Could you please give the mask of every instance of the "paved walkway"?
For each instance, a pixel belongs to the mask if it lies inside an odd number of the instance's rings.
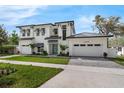
[[[0,58],[7,58],[19,56],[21,55],[9,55],[7,56],[0,56]]]
[[[31,62],[17,61],[4,60],[0,60],[0,63],[8,63],[13,64],[26,65],[38,66],[45,67],[58,68],[66,69],[64,68],[68,65],[55,64],[45,63]]]

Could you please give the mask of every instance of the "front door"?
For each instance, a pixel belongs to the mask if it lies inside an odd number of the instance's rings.
[[[50,54],[56,55],[57,53],[58,55],[58,44],[50,44]]]

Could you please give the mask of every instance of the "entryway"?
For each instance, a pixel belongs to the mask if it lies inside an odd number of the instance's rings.
[[[50,54],[53,55],[57,55],[58,53],[58,44],[49,44]]]

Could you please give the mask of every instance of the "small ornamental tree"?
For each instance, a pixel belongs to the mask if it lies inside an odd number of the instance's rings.
[[[32,50],[32,54],[34,54],[34,50],[35,46],[34,44],[30,44],[31,50]]]
[[[65,54],[65,50],[69,47],[66,45],[60,45],[61,53],[62,55]]]

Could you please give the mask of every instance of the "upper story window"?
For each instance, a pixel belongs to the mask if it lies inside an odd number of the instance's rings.
[[[62,29],[66,29],[66,25],[62,25]]]
[[[54,35],[58,35],[58,29],[54,29],[54,31],[53,29]]]
[[[27,29],[27,36],[30,36],[30,29]]]
[[[26,34],[25,35],[26,31],[24,30],[22,30],[22,36],[25,36]]]
[[[62,29],[63,40],[66,40],[66,25],[64,25],[63,24]]]
[[[42,34],[43,35],[45,35],[45,28],[41,28]]]
[[[36,36],[39,36],[40,34],[40,29],[36,29]]]

